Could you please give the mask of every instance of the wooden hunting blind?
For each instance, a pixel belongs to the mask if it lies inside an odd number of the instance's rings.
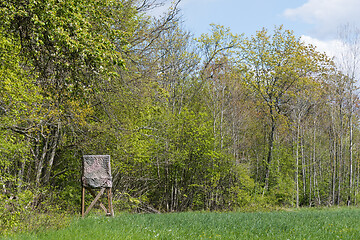
[[[112,180],[110,162],[110,155],[83,155],[83,163],[82,186],[82,217],[88,214],[92,208],[93,208],[97,201],[99,201],[100,207],[103,209],[107,216],[114,216],[112,205],[112,194],[111,190],[112,186]],[[94,199],[85,211],[85,192],[87,189],[94,198]],[[108,204],[108,208],[105,207],[100,200],[101,197],[105,191],[106,189]],[[97,189],[100,191],[96,194]]]

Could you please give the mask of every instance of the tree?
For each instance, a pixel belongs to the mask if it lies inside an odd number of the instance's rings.
[[[271,36],[266,29],[257,32],[251,39],[247,39],[243,42],[241,56],[243,60],[239,65],[240,69],[244,69],[244,81],[247,87],[255,92],[259,100],[258,104],[268,119],[268,129],[267,152],[265,163],[264,192],[268,189],[269,185],[270,169],[272,163],[274,143],[274,139],[277,127],[282,119],[287,107],[287,103],[306,82],[310,74],[317,65],[317,58],[313,49],[307,46],[294,36],[293,32],[287,30],[283,30],[283,27],[277,27]]]
[[[13,134],[14,127],[20,125],[26,125],[27,121],[32,121],[37,118],[36,113],[40,109],[37,102],[41,101],[42,97],[38,95],[41,90],[32,84],[32,79],[28,77],[31,73],[21,68],[23,62],[19,56],[20,44],[16,39],[7,36],[2,28],[0,31],[0,92],[0,151],[1,159],[0,183],[5,193],[11,191],[10,189],[16,186],[21,187],[24,176],[25,165],[27,161],[29,153],[28,149],[29,145],[26,137]]]
[[[125,67],[120,51],[127,45],[126,37],[132,32],[136,22],[134,7],[126,1],[103,1],[90,4],[86,1],[72,1],[62,2],[50,0],[46,1],[27,1],[0,1],[0,15],[3,20],[0,24],[7,38],[17,40],[19,49],[19,57],[22,61],[18,67],[29,73],[30,83],[30,88],[36,88],[41,97],[37,103],[39,107],[36,118],[29,119],[20,123],[14,123],[11,128],[15,133],[23,135],[31,146],[30,150],[33,161],[29,162],[27,168],[31,173],[28,180],[38,186],[46,185],[56,176],[68,170],[62,169],[56,173],[52,172],[54,165],[62,165],[56,154],[63,152],[77,144],[78,137],[75,133],[87,122],[87,116],[93,112],[91,99],[98,93],[103,85],[113,79],[116,74],[118,67]]]
[[[348,89],[350,98],[348,104],[349,112],[348,116],[349,120],[349,182],[349,190],[347,202],[348,207],[351,204],[353,191],[353,131],[353,127],[354,102],[356,98],[354,95],[356,95],[356,90],[357,88],[355,84],[358,77],[359,71],[358,65],[360,60],[358,56],[360,52],[360,30],[356,26],[352,26],[348,24],[339,28],[339,32],[338,34],[341,40],[342,44],[343,51],[341,51],[339,59],[336,59],[342,72],[347,75],[347,78],[343,78],[348,81],[346,88]]]

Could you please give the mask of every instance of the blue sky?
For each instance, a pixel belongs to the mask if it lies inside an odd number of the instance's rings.
[[[307,1],[305,0],[277,0],[273,1],[269,0],[253,0],[249,1],[237,0],[183,0],[180,6],[184,17],[186,27],[197,35],[203,33],[208,32],[210,23],[220,24],[230,28],[233,33],[244,33],[247,35],[251,35],[264,27],[272,30],[276,26],[283,25],[288,29],[296,30],[297,35],[303,35],[310,27],[306,24],[300,24],[295,21],[291,20],[284,16],[284,11],[288,8],[294,8],[303,4]]]
[[[313,44],[317,46],[319,51],[326,52],[330,55],[336,55],[336,49],[339,44],[339,40],[337,39],[339,26],[349,23],[360,28],[360,0],[182,0],[179,6],[183,17],[185,28],[192,32],[197,36],[203,33],[208,33],[210,28],[209,25],[212,23],[223,25],[230,28],[231,32],[240,34],[243,33],[247,36],[253,35],[264,27],[271,30],[276,26],[284,25],[286,29],[293,30],[296,36],[301,37],[304,42]],[[170,5],[171,0],[168,0],[163,10]],[[160,12],[161,8],[156,11]]]

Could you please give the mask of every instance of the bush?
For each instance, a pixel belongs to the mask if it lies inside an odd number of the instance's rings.
[[[66,212],[62,211],[56,204],[50,203],[50,201],[42,201],[44,197],[44,192],[25,190],[10,197],[0,193],[0,236],[12,234],[27,231],[35,231],[41,229],[56,228],[60,228],[65,226],[69,223],[70,219]]]

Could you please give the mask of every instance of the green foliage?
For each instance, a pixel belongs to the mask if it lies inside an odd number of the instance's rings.
[[[29,146],[24,136],[13,134],[13,130],[14,125],[22,125],[31,120],[37,117],[35,112],[39,109],[36,103],[42,99],[38,94],[38,88],[32,85],[32,81],[28,76],[29,72],[21,68],[22,61],[19,56],[20,44],[17,40],[10,37],[7,37],[3,28],[0,28],[0,159],[0,185],[3,186],[6,184],[14,186],[23,184],[13,173],[19,171],[19,166],[23,166],[29,159]]]
[[[123,1],[98,1],[93,4],[89,4],[85,1],[73,1],[61,2],[51,0],[47,1],[4,2],[0,11],[3,21],[2,26],[12,31],[17,36],[22,39],[22,47],[27,57],[34,62],[35,67],[41,67],[43,63],[41,58],[45,57],[54,64],[53,68],[58,68],[61,72],[68,71],[71,72],[76,70],[78,74],[83,71],[84,66],[92,68],[93,73],[101,74],[101,70],[106,71],[114,62],[122,65],[123,63],[119,52],[115,50],[115,42],[121,46],[126,45],[126,36],[132,31],[134,11],[124,5]],[[124,16],[127,22],[119,23],[118,19]]]
[[[16,196],[14,195],[10,198],[4,195],[0,195],[1,204],[0,205],[1,214],[0,221],[0,236],[10,234],[28,231],[36,230],[40,228],[49,228],[54,226],[58,227],[65,226],[66,222],[64,218],[56,207],[55,203],[48,204],[50,203],[43,204],[47,209],[39,208],[35,208],[34,201],[39,195],[35,194],[34,191],[27,190],[19,193]],[[63,220],[57,219],[55,218],[60,218]],[[54,214],[54,216],[50,216]]]
[[[22,219],[22,216],[26,215],[29,211],[30,206],[29,205],[29,200],[30,202],[33,196],[31,192],[27,191],[28,192],[24,192],[19,195],[19,199],[10,199],[6,196],[4,195],[0,195],[1,204],[0,207],[1,213],[0,222],[1,229],[0,227],[0,232],[5,232],[11,230],[9,229],[13,229],[13,231],[17,231],[16,230],[20,224]]]

